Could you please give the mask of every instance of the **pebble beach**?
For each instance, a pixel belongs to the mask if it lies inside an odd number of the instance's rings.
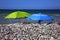
[[[27,24],[19,23],[15,23],[13,24],[0,24],[0,40],[60,40],[60,25],[56,23],[46,24],[48,23],[42,24],[35,23],[37,24],[31,23]]]

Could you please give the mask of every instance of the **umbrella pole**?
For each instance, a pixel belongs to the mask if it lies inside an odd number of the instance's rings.
[[[9,18],[10,23],[12,23],[10,19]]]
[[[41,20],[39,20],[38,23],[41,24]]]

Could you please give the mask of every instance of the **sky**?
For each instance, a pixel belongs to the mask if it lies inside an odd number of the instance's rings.
[[[0,9],[60,9],[60,0],[0,0]]]

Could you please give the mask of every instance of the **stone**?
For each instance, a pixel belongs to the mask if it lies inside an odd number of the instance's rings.
[[[6,34],[5,39],[8,39],[9,37],[9,35],[7,35]]]
[[[15,40],[16,40],[16,38],[12,39]]]
[[[53,36],[52,38],[51,36],[50,40],[54,40]]]

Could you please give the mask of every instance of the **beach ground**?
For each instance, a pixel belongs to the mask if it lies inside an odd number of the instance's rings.
[[[16,23],[12,24],[0,24],[0,40],[60,40],[60,24],[57,23],[53,23],[47,24],[48,23],[42,24],[35,23],[37,24],[29,23],[30,24],[24,23]]]

